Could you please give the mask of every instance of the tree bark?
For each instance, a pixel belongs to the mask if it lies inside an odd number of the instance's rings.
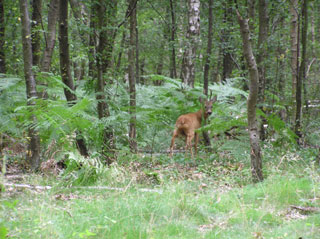
[[[136,6],[137,0],[129,0],[130,8],[131,10],[132,8],[132,13],[130,17],[130,44],[128,54],[128,58],[129,64],[128,68],[129,80],[129,86],[130,104],[129,115],[130,113],[129,134],[129,138],[130,148],[132,152],[136,152],[137,150],[136,133],[136,91],[135,87],[136,81],[134,72],[135,58],[135,43],[136,25],[135,27],[136,19]]]
[[[281,102],[285,102],[285,96],[283,92],[285,88],[285,72],[283,71],[285,64],[285,60],[284,56],[286,52],[286,49],[284,45],[283,47],[282,41],[284,33],[280,31],[280,37],[278,41],[277,54],[277,61],[276,78],[276,82],[278,82],[278,96]],[[286,109],[280,109],[279,115],[280,117],[283,121],[287,121],[287,114]],[[279,23],[277,27],[278,29],[282,29],[284,26],[285,21],[285,17],[281,17],[279,21]]]
[[[68,37],[68,1],[65,1],[61,0],[60,3],[60,7],[59,12],[60,10],[59,21],[59,39],[60,61],[60,66],[61,76],[63,83],[69,88],[65,87],[64,88],[64,93],[69,104],[74,104],[76,99],[76,95],[73,93],[74,89],[74,85],[71,73],[70,66],[69,42]]]
[[[137,7],[136,5],[135,14],[135,59],[135,75],[136,83],[139,84],[140,82],[140,70],[139,53],[139,33],[138,29],[137,14],[136,15],[137,9],[136,11]]]
[[[256,11],[255,6],[256,0],[247,0],[247,4],[248,12],[249,19],[255,19]],[[254,32],[254,21],[252,20],[253,21],[249,21],[249,28],[250,32]]]
[[[232,49],[230,46],[230,35],[231,33],[229,29],[232,24],[233,24],[232,19],[232,0],[228,0],[225,4],[224,15],[223,23],[224,22],[226,26],[222,31],[221,33],[222,37],[222,48],[223,60],[222,64],[223,68],[222,77],[222,81],[226,81],[227,77],[229,79],[232,72],[233,67],[233,63],[231,51]]]
[[[124,46],[126,39],[126,31],[124,30],[122,34],[122,36],[120,44],[120,49],[118,55],[116,67],[116,68],[120,73],[121,62],[123,51]]]
[[[89,35],[87,30],[83,30],[89,28],[88,11],[85,5],[82,1],[76,0],[69,0],[73,15],[77,23],[77,29],[78,35],[74,29],[73,33],[80,37],[81,41],[84,47],[87,47],[89,43]],[[77,60],[79,59],[74,59],[72,62],[73,69],[75,81],[77,86],[84,77],[85,72],[86,60],[82,58],[83,59]],[[82,27],[80,26],[85,26],[86,28]]]
[[[175,37],[176,27],[175,16],[175,12],[173,0],[170,0],[170,4],[171,22],[171,27],[170,46],[171,51],[170,62],[170,77],[173,78],[177,78],[176,60],[175,45]]]
[[[106,5],[101,1],[98,2],[100,3],[95,5],[95,11],[98,13],[97,18],[97,28],[96,28],[98,32],[98,45],[96,50],[97,56],[96,55],[97,71],[97,96],[96,96],[98,103],[98,113],[99,119],[101,119],[109,116],[109,112],[104,90],[106,82],[105,81],[103,75],[106,69],[104,68],[106,63],[104,62],[109,60],[104,57],[107,41],[106,30],[102,30],[103,26],[107,26]]]
[[[30,35],[31,37],[31,30],[29,14],[28,9],[28,0],[20,0],[20,9],[22,29],[23,59],[24,57],[24,73],[26,82],[27,104],[30,105],[34,105],[35,103],[33,99],[37,98],[36,83],[33,71],[32,70],[33,65],[32,54],[32,45]],[[34,127],[29,127],[28,133],[30,140],[29,145],[29,149],[27,155],[27,161],[30,163],[32,170],[37,170],[40,165],[40,138],[37,131]],[[31,119],[35,125],[36,119],[33,115]]]
[[[290,0],[290,4],[291,22],[291,30],[290,34],[291,40],[291,62],[292,82],[292,109],[294,109],[292,113],[293,117],[292,119],[295,119],[295,115],[294,103],[296,100],[296,89],[298,74],[298,54],[299,56],[298,46],[298,0]]]
[[[77,99],[76,95],[74,93],[74,86],[70,68],[69,42],[68,37],[68,1],[61,0],[59,7],[59,41],[60,61],[60,65],[61,77],[63,82],[67,87],[64,88],[64,93],[69,104],[69,107],[73,105]],[[80,132],[75,132],[77,133],[76,142],[77,147],[81,155],[88,157],[89,155],[86,145],[83,138],[82,138]]]
[[[5,18],[4,11],[4,0],[0,0],[0,73],[6,73],[5,58],[5,53],[4,49],[5,41],[5,21],[4,16]]]
[[[35,66],[40,66],[40,61],[41,47],[40,43],[41,39],[41,34],[42,14],[42,0],[33,0],[32,3],[32,21],[31,28],[32,36],[31,34],[32,44],[33,64]]]
[[[248,23],[249,19],[244,19],[237,9],[237,13],[238,21],[240,26],[240,30],[243,43],[243,50],[249,71],[250,85],[249,87],[250,89],[249,95],[247,103],[247,112],[249,133],[251,149],[251,167],[253,179],[254,182],[258,182],[263,180],[262,165],[261,152],[259,140],[259,135],[256,116],[256,108],[258,96],[258,89],[259,75],[254,55],[253,56],[252,46],[250,40],[250,32]]]
[[[208,32],[207,49],[205,57],[204,74],[204,93],[207,97],[208,95],[209,75],[210,61],[211,57],[212,45],[212,36],[213,16],[212,10],[213,6],[213,0],[209,0],[208,5]],[[210,138],[207,132],[203,131],[203,135],[205,143],[208,146],[210,146]]]
[[[208,18],[208,34],[207,47],[205,59],[204,72],[204,94],[207,95],[208,95],[209,74],[210,63],[212,48],[212,35],[213,17],[212,11],[213,5],[213,0],[209,0],[208,11],[209,11]]]
[[[76,0],[69,0],[70,5],[72,10],[72,12],[78,25],[80,25],[82,24],[88,27],[88,22],[89,24],[87,11],[86,7],[82,1]],[[80,28],[78,28],[79,35],[82,42],[85,46],[87,46],[89,41],[89,36],[85,31]]]
[[[181,73],[182,82],[187,85],[193,88],[194,87],[195,73],[195,65],[196,53],[197,47],[199,43],[200,25],[200,0],[188,0],[188,28],[186,37],[187,39],[186,46],[184,52]]]
[[[306,65],[307,57],[306,53],[307,49],[307,40],[308,18],[308,0],[304,0],[303,3],[302,10],[301,39],[302,52],[301,59],[301,63],[299,68],[297,81],[296,84],[296,108],[295,127],[295,131],[296,135],[300,138],[302,137],[301,129],[301,125],[302,103],[302,86],[306,76]],[[299,143],[299,138],[298,141]]]
[[[97,19],[97,4],[96,0],[91,0],[90,17],[90,22],[89,26],[90,30],[89,39],[89,43],[88,58],[89,64],[88,62],[89,67],[88,72],[89,70],[89,77],[94,80],[97,76],[97,71],[96,67],[97,65],[96,61],[97,57],[96,55],[97,43],[97,34],[96,29],[98,20]]]
[[[263,61],[268,58],[267,57],[267,48],[268,28],[269,22],[267,1],[265,0],[259,0],[259,5],[258,9],[259,13],[259,27],[258,42],[257,46],[258,50],[257,59],[257,63],[259,75],[259,97],[258,101],[261,106],[259,108],[263,111],[264,111],[263,106],[265,100],[266,74],[266,65]],[[264,128],[264,124],[266,124],[267,123],[265,118],[263,116],[260,126],[260,138],[263,142],[264,141],[266,137]]]
[[[48,14],[48,19],[47,34],[45,34],[45,46],[42,59],[41,62],[40,70],[43,72],[49,72],[51,64],[52,57],[56,40],[56,24],[58,20],[59,10],[59,0],[51,0],[49,5]]]

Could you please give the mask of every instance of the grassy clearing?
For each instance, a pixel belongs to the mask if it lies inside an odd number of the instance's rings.
[[[199,160],[197,165],[190,163],[178,163],[170,160],[161,163],[146,159],[142,162],[135,161],[125,166],[116,165],[105,170],[95,185],[105,185],[123,187],[124,191],[67,188],[62,186],[65,182],[61,179],[45,178],[35,175],[24,178],[24,183],[43,184],[49,184],[54,186],[52,190],[43,191],[8,189],[1,194],[0,211],[0,225],[8,230],[8,238],[156,238],[300,238],[320,238],[320,214],[303,212],[292,209],[291,205],[307,207],[320,207],[320,180],[319,171],[310,164],[300,161],[289,161],[283,158],[275,163],[264,162],[267,176],[264,182],[253,185],[249,181],[248,166],[237,163],[224,163],[203,161]],[[155,188],[160,191],[142,192],[139,188]]]

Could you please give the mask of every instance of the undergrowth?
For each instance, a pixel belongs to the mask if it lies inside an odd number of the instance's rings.
[[[266,178],[262,183],[251,184],[249,165],[244,161],[233,161],[231,156],[223,161],[220,157],[212,159],[201,154],[195,159],[190,159],[179,153],[172,158],[164,156],[129,155],[108,167],[99,164],[94,160],[81,163],[81,167],[92,170],[83,175],[81,169],[75,170],[75,162],[71,163],[68,173],[62,173],[58,176],[42,176],[32,175],[24,177],[23,182],[38,185],[50,184],[53,188],[49,190],[14,189],[9,187],[1,195],[0,229],[10,238],[300,238],[320,238],[320,214],[308,211],[298,210],[293,206],[304,208],[320,208],[320,179],[319,170],[308,152],[283,153],[278,152],[276,157],[270,156],[274,154],[265,149],[264,170]],[[95,187],[78,187],[88,184]],[[88,183],[89,178],[94,179]]]

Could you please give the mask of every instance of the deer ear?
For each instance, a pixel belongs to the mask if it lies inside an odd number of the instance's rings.
[[[213,102],[213,103],[217,101],[217,96],[216,94],[213,98],[212,100],[211,98],[211,102]]]

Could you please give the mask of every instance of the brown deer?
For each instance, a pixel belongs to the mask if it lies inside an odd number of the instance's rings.
[[[212,106],[215,101],[216,101],[217,97],[215,95],[214,99],[203,101],[200,97],[200,102],[203,103],[203,108],[196,112],[192,113],[185,114],[178,117],[173,134],[172,141],[171,139],[170,153],[171,157],[173,155],[174,143],[176,137],[180,135],[181,135],[185,136],[186,140],[186,152],[187,152],[189,148],[193,159],[192,143],[192,139],[195,138],[195,142],[194,146],[195,150],[195,154],[197,154],[197,146],[199,138],[198,134],[195,130],[201,127],[201,124],[203,119],[207,119],[212,113]]]

